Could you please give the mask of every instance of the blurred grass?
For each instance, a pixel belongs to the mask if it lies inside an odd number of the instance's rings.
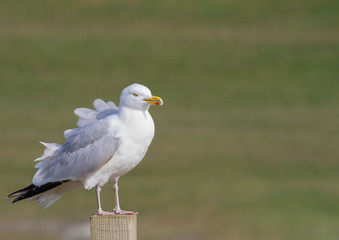
[[[336,239],[339,233],[338,149],[339,137],[338,85],[339,71],[339,3],[333,0],[317,1],[313,0],[279,1],[256,0],[228,1],[215,0],[181,1],[103,1],[0,1],[0,107],[2,115],[0,125],[1,191],[4,195],[29,183],[35,171],[32,161],[44,151],[37,141],[64,142],[62,131],[75,127],[76,119],[72,112],[75,107],[90,107],[95,97],[118,102],[121,89],[134,82],[146,84],[155,95],[161,96],[166,103],[163,107],[150,109],[156,124],[156,136],[143,162],[134,170],[120,180],[121,200],[123,209],[139,211],[139,239],[239,239],[244,240],[267,239]],[[6,199],[2,199],[0,223],[8,220],[37,218],[82,221],[95,211],[94,191],[77,190],[64,196],[45,211],[34,203],[24,202],[13,205]],[[103,192],[104,207],[108,210],[113,207],[113,194],[108,183]],[[0,233],[1,239],[8,239],[8,233]],[[46,240],[46,232],[42,231],[40,238]],[[39,239],[35,232],[31,239]]]

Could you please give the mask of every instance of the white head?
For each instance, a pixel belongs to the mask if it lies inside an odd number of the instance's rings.
[[[126,107],[137,110],[141,110],[143,111],[148,110],[151,104],[154,105],[162,105],[163,103],[162,99],[159,97],[152,96],[151,91],[146,87],[142,85],[138,84],[135,83],[125,88],[122,92],[120,98],[120,102],[119,107]]]

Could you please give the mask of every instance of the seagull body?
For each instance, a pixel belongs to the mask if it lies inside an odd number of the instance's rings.
[[[162,105],[162,98],[153,96],[148,88],[139,84],[133,84],[123,90],[120,97],[120,107],[115,106],[113,102],[105,102],[100,99],[94,101],[95,110],[84,108],[75,109],[75,114],[79,116],[78,128],[67,130],[63,133],[67,141],[62,145],[54,143],[42,143],[46,148],[43,155],[34,161],[40,161],[35,167],[39,169],[34,176],[32,184],[7,196],[16,198],[13,203],[23,199],[35,200],[40,205],[48,207],[65,193],[83,186],[87,189],[96,188],[97,204],[98,215],[114,214],[133,214],[133,212],[120,210],[118,191],[118,179],[138,165],[145,155],[154,135],[154,123],[148,111],[150,105]],[[112,213],[102,211],[100,200],[101,187],[110,180],[114,181],[113,187],[115,195],[115,207]]]

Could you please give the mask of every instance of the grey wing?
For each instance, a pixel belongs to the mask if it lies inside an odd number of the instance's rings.
[[[79,118],[77,125],[80,127],[96,121],[102,119],[107,116],[113,114],[115,114],[118,110],[119,109],[114,103],[110,101],[108,102],[104,102],[104,101],[100,99],[96,99],[93,103],[95,110],[90,109],[86,108],[78,108],[74,110],[74,112]]]
[[[79,128],[68,131],[68,137],[67,141],[52,152],[49,156],[44,155],[46,159],[40,162],[35,166],[39,169],[33,179],[33,184],[39,186],[51,182],[70,180],[78,180],[97,170],[110,160],[116,152],[119,146],[119,138],[115,137],[114,131],[107,120],[103,118],[103,120],[94,122]]]

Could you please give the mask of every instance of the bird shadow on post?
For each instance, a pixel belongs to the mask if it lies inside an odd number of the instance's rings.
[[[137,240],[137,214],[131,215],[90,215],[90,240]]]

